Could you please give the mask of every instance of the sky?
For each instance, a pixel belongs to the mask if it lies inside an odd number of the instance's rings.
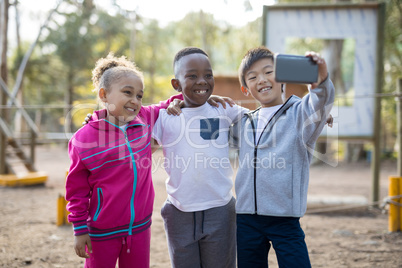
[[[275,0],[250,0],[253,10],[246,12],[244,5],[244,0],[199,0],[195,1],[189,0],[129,0],[116,0],[122,7],[129,10],[135,10],[143,17],[157,19],[162,27],[172,21],[177,21],[181,19],[189,12],[202,10],[207,13],[212,13],[217,21],[225,21],[235,26],[242,26],[262,15],[263,5],[273,5]],[[56,0],[20,0],[20,12],[21,22],[20,35],[24,41],[31,41],[35,40],[39,32],[40,26],[44,23],[49,11],[55,7],[58,1]],[[9,39],[11,43],[15,40],[15,16],[14,9],[10,7],[9,22]],[[106,10],[111,9],[111,0],[94,0],[95,5]]]

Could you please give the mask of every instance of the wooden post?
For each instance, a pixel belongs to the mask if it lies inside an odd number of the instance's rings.
[[[401,97],[402,89],[402,78],[399,78],[397,84],[397,92],[396,103],[397,107],[396,111],[397,123],[397,138],[398,148],[397,169],[397,174],[399,178],[399,195],[402,195],[402,95]],[[399,210],[399,231],[402,231],[402,198],[398,198],[400,206],[400,207],[395,208]],[[391,189],[388,190],[391,191]]]
[[[397,175],[402,178],[402,95],[401,97],[402,89],[402,78],[398,78],[397,89],[396,106],[397,128],[397,138],[398,150],[397,171]]]
[[[379,202],[379,184],[380,162],[380,155],[381,151],[380,147],[381,121],[381,98],[377,97],[374,104],[374,132],[373,148],[371,164],[372,176],[372,185],[371,202]],[[376,79],[375,91],[377,95],[382,92],[383,74],[383,60],[384,36],[385,14],[385,3],[379,3],[377,11],[377,37],[376,60],[376,73],[375,71]]]
[[[35,160],[35,154],[36,138],[36,134],[34,130],[32,129],[31,128],[30,135],[30,159],[32,166],[34,166]]]

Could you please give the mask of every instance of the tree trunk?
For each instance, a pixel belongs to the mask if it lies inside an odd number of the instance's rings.
[[[7,58],[7,54],[8,46],[7,48],[8,38],[8,20],[9,0],[4,0],[1,2],[1,14],[0,18],[1,24],[0,22],[1,27],[0,38],[1,41],[0,48],[1,57],[0,62],[0,75],[7,86],[8,76]],[[5,162],[6,153],[7,139],[1,130],[0,132],[0,174],[7,174],[8,172]],[[7,103],[7,96],[4,89],[0,89],[0,104],[3,108]],[[7,121],[8,116],[7,110],[0,108],[0,114],[1,118]]]
[[[329,76],[333,82],[336,89],[341,91],[343,96],[346,92],[342,76],[341,67],[341,58],[343,47],[344,39],[334,40],[330,40],[324,40],[324,47],[322,51],[322,56],[326,59]],[[321,154],[326,154],[328,150],[326,148],[330,145],[325,142],[321,142],[316,144],[315,150]],[[317,165],[317,160],[313,162]]]
[[[135,61],[135,57],[136,43],[137,36],[136,35],[136,29],[137,19],[137,15],[136,12],[133,16],[132,23],[132,27],[130,39],[130,59],[133,61]]]
[[[157,62],[156,56],[157,50],[156,48],[152,48],[152,53],[150,67],[149,71],[150,73],[150,84],[149,99],[150,103],[154,103],[155,87],[155,82],[156,64],[156,60]]]
[[[1,17],[0,15],[1,21],[1,60],[0,73],[1,77],[6,84],[7,84],[8,76],[7,57],[8,43],[8,16],[9,2],[8,0],[4,0],[2,1],[1,12]],[[6,98],[5,94],[3,92],[2,95],[2,102]],[[3,94],[4,94],[4,98],[3,99]]]
[[[205,24],[204,12],[201,9],[200,11],[200,22],[201,30],[202,46],[205,51],[209,52],[209,50],[207,40],[207,36]]]
[[[65,103],[67,104],[67,108],[65,110],[65,122],[69,124],[67,127],[68,127],[68,131],[71,133],[75,131],[73,128],[73,124],[72,120],[71,111],[73,103],[74,83],[73,84],[74,75],[74,71],[70,70],[69,69],[67,76],[67,85],[65,97]]]
[[[23,56],[22,47],[21,48],[20,29],[20,19],[18,6],[19,2],[18,0],[15,0],[13,6],[14,4],[15,14],[16,38],[17,40],[17,58],[22,60]],[[15,133],[21,133],[26,131],[27,129],[23,122],[21,113],[17,110],[15,116],[14,121],[15,129]],[[17,97],[17,98],[22,106],[24,104],[23,93],[23,81],[21,81],[20,88],[19,86]]]
[[[330,75],[332,82],[333,82],[338,94],[343,95],[347,93],[342,75],[341,62],[341,58],[343,49],[344,39],[340,39],[338,40],[324,40],[324,44],[325,48],[324,47],[323,53],[327,61],[328,71]]]

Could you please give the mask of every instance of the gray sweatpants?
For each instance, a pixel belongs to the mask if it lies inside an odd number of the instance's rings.
[[[230,202],[225,206],[213,208],[207,210],[194,212],[183,212],[179,210],[167,200],[161,210],[161,214],[164,222],[172,268],[236,268],[236,225],[235,200],[233,197]]]

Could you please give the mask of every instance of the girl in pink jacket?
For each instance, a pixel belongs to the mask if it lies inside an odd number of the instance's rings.
[[[69,153],[71,164],[66,183],[66,200],[69,201],[67,208],[70,213],[68,217],[69,221],[73,223],[75,238],[75,250],[77,255],[86,259],[84,267],[115,267],[117,259],[120,267],[149,267],[150,245],[151,233],[150,229],[154,198],[154,191],[151,175],[151,137],[152,129],[161,108],[166,108],[173,99],[183,97],[173,96],[169,100],[156,105],[142,107],[142,100],[144,90],[143,75],[132,62],[128,61],[125,57],[118,58],[110,54],[105,58],[99,59],[93,71],[93,83],[100,99],[106,105],[106,110],[96,111],[90,122],[75,133],[69,143]]]

